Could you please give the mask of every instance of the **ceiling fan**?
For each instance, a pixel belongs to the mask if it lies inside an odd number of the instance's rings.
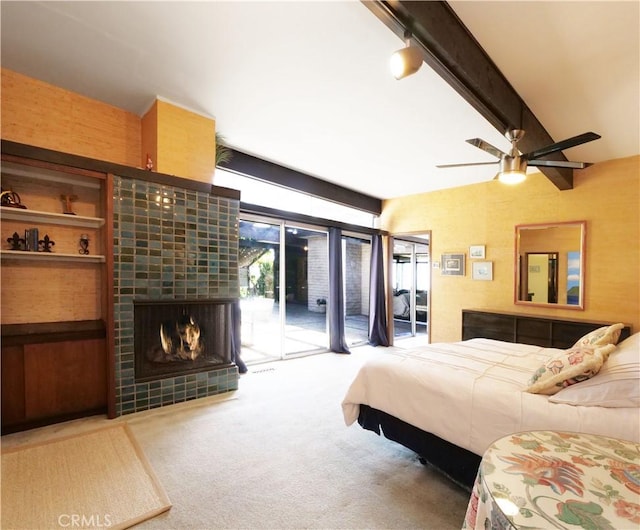
[[[499,171],[495,178],[505,183],[514,184],[521,182],[525,179],[527,166],[539,166],[578,169],[582,169],[591,165],[592,163],[550,160],[538,160],[544,156],[601,138],[598,134],[591,132],[584,133],[521,155],[516,143],[524,137],[525,131],[521,129],[513,129],[506,132],[505,136],[511,143],[511,149],[508,154],[479,138],[469,139],[466,142],[487,152],[498,158],[498,162],[484,162],[438,165],[437,168],[445,168],[480,165],[486,165],[499,163]]]

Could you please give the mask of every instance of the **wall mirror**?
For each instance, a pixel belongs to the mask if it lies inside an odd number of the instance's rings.
[[[516,226],[514,299],[516,304],[541,305],[551,307],[561,307],[567,309],[584,309],[584,277],[586,222],[582,221],[521,225]]]

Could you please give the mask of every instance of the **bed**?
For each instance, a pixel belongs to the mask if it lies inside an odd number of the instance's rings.
[[[609,353],[609,359],[597,376],[551,395],[525,392],[531,377],[551,356],[561,354],[585,333],[602,328],[603,324],[483,312],[463,316],[463,341],[430,345],[417,349],[387,351],[363,366],[348,389],[342,404],[344,418],[347,425],[357,422],[363,427],[404,445],[417,453],[423,462],[433,465],[467,489],[472,486],[482,455],[493,441],[506,435],[529,430],[560,430],[601,434],[640,442],[640,415],[636,396],[628,403],[624,399],[613,406],[584,406],[579,397],[567,400],[562,397],[571,390],[601,386],[605,376],[615,378],[617,386],[624,378],[631,377],[631,385],[638,386],[640,371],[638,367],[638,335],[634,335],[621,368],[614,367],[617,353]],[[489,325],[486,320],[494,317],[516,319],[505,326]],[[630,336],[630,327],[624,327],[615,339],[619,344]],[[484,331],[471,331],[478,323],[478,316],[485,321]],[[517,322],[523,318],[533,319],[525,324]],[[527,331],[518,337],[517,329]],[[479,332],[490,337],[478,337]],[[613,368],[607,371],[605,367],[610,364]]]

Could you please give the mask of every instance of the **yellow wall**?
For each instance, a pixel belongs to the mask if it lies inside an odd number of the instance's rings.
[[[143,119],[131,113],[3,68],[1,79],[2,127],[1,134],[4,139],[133,167],[145,167],[148,153],[151,157],[156,171],[212,184],[215,167],[215,121],[161,100],[156,100]]]
[[[442,276],[439,270],[432,269],[431,338],[433,342],[461,340],[461,309],[478,308],[575,319],[619,321],[632,325],[635,331],[640,330],[640,207],[640,155],[597,164],[575,173],[573,190],[560,191],[541,173],[530,174],[525,183],[515,186],[507,186],[495,181],[384,201],[381,227],[393,234],[422,233],[430,229],[432,236],[432,261],[439,261],[441,254],[450,252],[465,253],[467,257],[466,276]],[[551,309],[513,304],[515,225],[524,224],[576,220],[587,220],[585,280],[585,310]],[[472,281],[468,257],[469,245],[486,245],[486,259],[494,262],[494,281]]]
[[[134,167],[140,167],[141,136],[140,119],[136,115],[3,68],[1,78],[2,138],[8,140]]]

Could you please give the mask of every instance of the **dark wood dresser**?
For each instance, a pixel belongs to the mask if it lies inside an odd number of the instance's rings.
[[[613,324],[615,322],[603,322],[579,320],[569,320],[562,318],[544,317],[505,312],[496,312],[488,310],[462,309],[462,340],[467,340],[473,338],[484,338],[564,349],[569,348],[584,335],[600,327]],[[626,326],[621,332],[620,341],[631,335],[631,326]]]

